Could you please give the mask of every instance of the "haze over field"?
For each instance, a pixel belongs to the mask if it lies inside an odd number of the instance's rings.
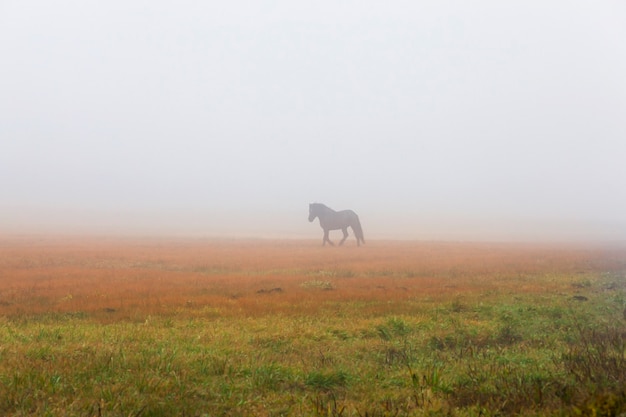
[[[98,233],[308,237],[322,240],[320,227],[307,222],[308,202],[322,202],[336,209],[353,209],[360,215],[366,238],[467,239],[560,239],[626,240],[626,3],[621,1],[475,2],[449,1],[426,2],[322,1],[313,2],[261,1],[204,2],[196,1],[7,1],[0,2],[0,233]]]

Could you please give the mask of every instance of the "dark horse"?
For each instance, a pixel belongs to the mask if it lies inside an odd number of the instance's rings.
[[[335,211],[323,204],[317,203],[309,204],[309,221],[313,222],[316,217],[319,217],[320,225],[324,231],[323,245],[327,243],[334,245],[329,239],[329,230],[343,230],[343,238],[338,245],[341,245],[344,243],[348,236],[347,228],[351,227],[356,237],[358,247],[361,243],[365,243],[362,228],[357,214],[351,210]]]

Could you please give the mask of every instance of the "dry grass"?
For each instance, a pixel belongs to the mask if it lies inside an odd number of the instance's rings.
[[[342,300],[361,303],[365,314],[418,308],[417,303],[433,303],[457,297],[457,302],[505,294],[571,293],[576,290],[576,282],[583,286],[589,272],[622,268],[620,252],[586,248],[500,244],[393,242],[372,242],[363,247],[322,248],[317,241],[157,240],[30,238],[15,238],[0,240],[0,314],[6,316],[77,312],[108,321],[152,314],[201,315],[219,315],[310,314]],[[415,302],[395,304],[394,299]]]

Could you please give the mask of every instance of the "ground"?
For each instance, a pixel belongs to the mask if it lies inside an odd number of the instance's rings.
[[[13,236],[0,239],[0,412],[5,415],[369,415],[439,415],[593,413],[625,409],[624,379],[626,247],[598,245],[368,241],[366,246],[320,247],[318,240],[141,239]]]

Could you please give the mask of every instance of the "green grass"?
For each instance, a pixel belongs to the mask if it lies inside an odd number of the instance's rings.
[[[469,416],[514,414],[533,415],[573,414],[590,415],[616,415],[626,410],[626,329],[624,294],[620,288],[609,288],[609,276],[586,277],[583,285],[576,287],[579,300],[564,294],[525,295],[507,294],[464,300],[456,298],[444,302],[396,301],[412,305],[405,314],[387,314],[363,309],[363,302],[351,300],[331,302],[319,315],[269,314],[256,317],[210,315],[206,317],[148,316],[103,325],[84,314],[63,313],[0,319],[0,414],[8,416],[196,416],[231,415],[396,416],[446,415]]]

